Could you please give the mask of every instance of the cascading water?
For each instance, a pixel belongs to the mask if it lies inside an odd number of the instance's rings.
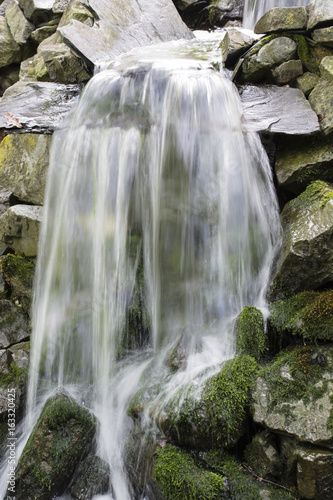
[[[304,6],[307,6],[310,2],[310,0],[245,0],[244,9],[243,24],[244,28],[253,29],[257,21],[270,9],[276,7]]]
[[[109,498],[128,500],[135,498],[126,474],[123,449],[132,423],[125,413],[130,399],[140,387],[142,373],[168,380],[166,395],[195,380],[199,381],[217,371],[223,362],[234,355],[232,322],[245,304],[263,307],[273,253],[279,237],[279,218],[269,164],[258,137],[242,130],[242,111],[237,93],[231,82],[205,62],[180,58],[169,59],[170,49],[155,60],[149,47],[144,58],[133,64],[133,56],[93,77],[69,123],[54,134],[40,245],[33,312],[32,350],[27,417],[21,445],[22,449],[43,402],[57,387],[64,387],[80,402],[93,410],[101,423],[97,453],[112,466]],[[181,340],[186,343],[187,363],[173,377],[165,361],[168,353]],[[141,332],[134,339],[129,317],[135,301],[138,278],[141,273]],[[163,406],[161,394],[158,405]]]

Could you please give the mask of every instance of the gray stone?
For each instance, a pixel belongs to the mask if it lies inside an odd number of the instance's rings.
[[[232,63],[254,44],[255,40],[253,37],[236,28],[228,29],[229,41],[227,60],[226,58],[227,63]]]
[[[279,66],[272,70],[273,77],[278,85],[283,85],[293,80],[303,74],[303,66],[300,60],[290,60],[283,63]]]
[[[332,80],[332,85],[333,83],[333,56],[326,56],[321,60],[320,67],[321,76],[329,80]]]
[[[6,9],[11,2],[13,0],[2,0],[2,2],[0,2],[0,16],[5,16],[5,13]]]
[[[39,134],[31,134],[11,134],[7,135],[0,145],[0,184],[4,185],[14,193],[20,200],[39,205],[43,204],[45,186],[47,172],[49,161],[49,152],[51,141],[51,135]]]
[[[11,4],[7,7],[5,15],[6,19],[12,35],[14,39],[17,43],[21,44],[25,43],[28,39],[30,35],[35,28],[34,25],[27,20],[24,15],[18,4],[17,0],[12,0]]]
[[[267,11],[255,25],[254,32],[257,34],[271,33],[280,31],[297,30],[305,29],[307,24],[307,15],[304,7],[277,7]]]
[[[8,88],[19,80],[19,65],[15,64],[14,64],[12,65],[11,65],[1,69],[0,82],[0,98],[7,89]]]
[[[73,21],[77,21],[81,23],[90,27],[94,26],[95,19],[93,14],[89,8],[82,1],[78,0],[71,0],[64,12],[59,23],[59,29],[70,24]],[[58,43],[63,42],[63,38],[59,30],[56,34],[54,41],[54,43]]]
[[[333,47],[333,28],[332,26],[330,27],[313,30],[312,37],[314,41],[323,45],[326,45],[330,47]]]
[[[9,207],[9,199],[11,195],[11,192],[6,188],[2,186],[0,186],[0,217]],[[1,146],[1,142],[0,144]]]
[[[53,5],[52,9],[54,13],[64,13],[69,4],[71,0],[55,0]]]
[[[38,131],[53,131],[77,103],[83,86],[77,85],[67,85],[49,82],[17,82],[16,84],[7,89],[0,101],[0,128],[22,128],[27,131],[31,130]]]
[[[331,0],[314,0],[310,2],[306,9],[307,10],[308,18],[307,29],[309,30],[328,22],[333,22],[333,4]]]
[[[320,77],[319,76],[315,74],[310,72],[306,72],[301,76],[296,79],[296,86],[307,96],[314,88],[318,83],[320,79]]]
[[[280,186],[296,194],[304,190],[307,185],[316,180],[321,180],[333,182],[333,145],[329,142],[324,141],[320,138],[316,140],[309,141],[308,139],[300,137],[301,138],[286,139],[282,139],[279,143],[277,150],[275,168],[277,179]]]
[[[78,83],[87,82],[91,77],[84,68],[82,60],[74,54],[66,44],[62,43],[52,43],[46,44],[47,39],[38,47],[38,53],[42,56],[49,76],[51,81],[68,84],[73,83]]]
[[[28,320],[27,316],[20,307],[16,305],[12,302],[7,300],[0,300],[0,349],[6,349],[13,344],[20,342],[29,336],[28,331]]]
[[[321,78],[319,82],[309,96],[309,101],[312,108],[318,116],[320,124],[320,129],[325,135],[329,135],[333,130],[333,108],[332,104],[333,100],[333,84],[332,80],[328,80],[325,78]]]
[[[323,449],[310,448],[300,447],[297,453],[298,457],[297,464],[297,483],[298,491],[301,497],[302,498],[310,500],[331,500],[333,497],[333,483],[332,479],[333,475],[333,452]]]
[[[292,59],[296,56],[297,46],[293,40],[287,37],[282,36],[273,39],[261,47],[257,53],[252,55],[246,56],[242,65],[241,74],[242,81],[249,82],[258,82],[264,78],[264,77],[271,68],[282,63]]]
[[[293,88],[264,85],[265,86],[241,86],[240,91],[241,99],[243,107],[245,121],[244,128],[249,131],[281,133],[292,135],[304,135],[317,133],[320,129],[317,117],[310,106],[302,91]]]
[[[282,470],[282,466],[278,450],[275,436],[267,430],[265,430],[255,435],[250,444],[245,448],[244,456],[246,461],[256,473],[266,478],[269,477],[277,477],[281,475]]]
[[[42,81],[40,82],[46,81],[50,81],[51,79],[49,74],[43,57],[40,52],[34,55],[34,56],[23,61],[20,66],[19,79],[23,82]]]
[[[59,31],[68,45],[80,56],[90,64],[95,65],[104,61],[111,61],[115,56],[128,51],[134,47],[149,44],[153,42],[167,41],[182,38],[190,39],[194,36],[182,21],[171,0],[156,0],[153,4],[146,0],[121,0],[115,4],[102,0],[89,0],[89,6],[99,20],[97,26],[90,27],[74,20],[69,25],[60,27]],[[87,0],[83,0],[82,5],[88,5]]]
[[[31,39],[38,45],[46,39],[53,35],[56,31],[57,30],[57,26],[55,25],[53,26],[44,26],[39,28],[35,30],[31,33]]]
[[[36,26],[48,21],[53,14],[52,9],[54,0],[18,0],[20,6],[23,11],[26,18],[34,23]]]
[[[10,248],[16,252],[23,254],[28,257],[35,257],[37,254],[39,231],[42,218],[42,207],[38,206],[20,205],[15,205],[7,210],[0,218],[0,239]]]
[[[0,68],[11,64],[20,61],[21,55],[21,51],[20,47],[14,39],[11,33],[5,18],[6,17],[0,16]]]

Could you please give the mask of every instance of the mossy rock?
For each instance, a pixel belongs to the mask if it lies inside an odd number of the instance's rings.
[[[236,348],[236,352],[248,354],[258,361],[259,361],[267,349],[267,338],[265,328],[265,324],[263,315],[261,311],[255,307],[249,306],[245,306],[238,317],[235,324]]]
[[[7,349],[10,345],[15,344],[29,337],[29,324],[27,315],[19,306],[8,300],[0,300],[0,349]]]
[[[76,401],[65,394],[61,393],[52,397],[46,402],[39,419],[20,457],[16,472],[16,499],[23,500],[41,498],[46,500],[62,494],[70,482],[77,467],[92,447],[96,429],[96,418],[85,408],[79,405]]]
[[[256,434],[253,438],[250,444],[247,445],[244,452],[244,457],[247,463],[256,473],[265,478],[277,478],[281,477],[282,471],[282,462],[279,453],[276,436],[268,431],[264,430]]]
[[[82,463],[79,471],[71,487],[71,495],[77,500],[90,500],[94,495],[105,494],[109,490],[110,470],[109,465],[99,457],[94,455],[89,455]]]
[[[320,65],[321,61],[324,57],[333,55],[333,49],[316,43],[312,40],[302,35],[294,35],[294,39],[298,44],[298,56],[306,70],[319,76],[321,76],[320,69]]]
[[[0,264],[4,279],[10,289],[10,297],[13,301],[17,301],[22,307],[24,311],[30,313],[33,294],[33,284],[35,269],[35,265],[33,261],[23,256],[14,254],[9,254],[1,258]]]

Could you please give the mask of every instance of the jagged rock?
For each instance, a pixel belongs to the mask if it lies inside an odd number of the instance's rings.
[[[313,30],[312,37],[315,42],[332,47],[333,47],[333,26],[330,27]]]
[[[262,46],[257,53],[248,55],[244,60],[241,69],[241,79],[245,82],[258,82],[263,79],[269,70],[277,65],[292,59],[295,57],[297,50],[297,45],[292,39],[284,36],[274,38],[270,41]]]
[[[303,74],[303,68],[302,64],[300,60],[290,60],[283,63],[277,67],[272,70],[272,74],[275,80],[278,85],[283,85],[298,77]]]
[[[54,15],[52,11],[54,0],[18,0],[20,6],[23,11],[26,18],[33,23],[36,27],[41,24],[45,23]]]
[[[90,0],[89,5],[99,20],[98,26],[89,27],[74,20],[69,25],[58,28],[66,43],[81,57],[93,66],[102,61],[111,61],[114,57],[139,45],[146,45],[152,42],[167,41],[182,38],[190,39],[194,36],[182,21],[171,0],[157,0],[153,3],[146,4],[144,0],[133,1],[127,2],[123,1],[116,5],[100,0]],[[81,4],[86,5],[86,0],[82,0]]]
[[[19,77],[20,81],[24,82],[35,81],[50,81],[51,79],[46,66],[44,59],[40,53],[36,53],[33,57],[29,58],[22,62],[20,68]]]
[[[333,182],[333,145],[329,142],[325,141],[321,138],[310,140],[301,137],[291,139],[289,138],[281,139],[277,148],[275,168],[277,179],[280,186],[294,193],[300,193],[307,185],[316,180],[321,180]]]
[[[305,29],[307,25],[307,15],[304,7],[277,7],[267,11],[255,25],[254,32],[257,34],[271,33],[280,31],[297,30]]]
[[[237,60],[242,54],[252,46],[256,39],[236,28],[232,28],[228,30],[229,42],[227,56],[226,60],[227,64],[230,64]]]
[[[12,1],[6,10],[5,17],[9,27],[12,35],[15,41],[20,44],[24,44],[28,39],[30,35],[35,28],[34,25],[27,20],[24,15],[18,4],[17,0],[12,0]]]
[[[0,218],[0,239],[10,248],[16,252],[23,254],[28,257],[35,257],[37,254],[39,231],[42,215],[42,207],[38,206],[20,205],[15,205],[7,210]]]
[[[301,76],[296,79],[296,85],[306,96],[310,94],[310,93],[318,83],[320,78],[319,76],[313,73],[307,72]]]
[[[61,393],[47,400],[40,417],[19,460],[16,472],[16,486],[15,495],[17,500],[25,500],[29,498],[42,498],[46,500],[50,500],[56,496],[62,495],[69,483],[77,466],[91,448],[96,429],[96,418],[85,408],[79,405],[76,401],[65,394]]]
[[[26,130],[43,131],[53,131],[73,107],[77,104],[82,88],[80,85],[66,85],[57,83],[45,82],[18,82],[7,89],[0,101],[0,128],[22,127]]]
[[[321,181],[317,181],[309,185],[306,190],[295,199],[289,202],[284,208],[281,215],[284,232],[282,246],[277,271],[269,291],[269,296],[272,300],[291,296],[296,293],[307,290],[314,290],[328,283],[333,281],[333,255],[332,248],[333,226],[333,190],[331,186]]]
[[[47,170],[49,162],[49,152],[51,141],[51,135],[39,134],[29,134],[11,134],[7,135],[0,145],[0,184],[4,185],[21,200],[27,202],[39,205],[43,204]]]
[[[84,3],[79,0],[72,0],[68,5],[63,14],[59,23],[59,28],[69,25],[74,20],[91,27],[94,25],[95,20],[94,16],[89,8]],[[56,43],[62,42],[63,38],[59,31],[57,31],[54,41]]]
[[[0,68],[20,61],[21,57],[21,50],[19,45],[13,38],[5,18],[6,17],[0,16]]]
[[[322,77],[328,79],[328,80],[332,80],[331,85],[333,84],[333,56],[328,56],[323,58],[320,64],[320,70]]]
[[[267,430],[265,430],[255,435],[250,444],[245,448],[244,455],[246,461],[256,473],[266,478],[269,477],[279,477],[282,472],[282,465],[279,454],[275,436]]]
[[[333,454],[331,451],[309,447],[300,447],[297,451],[297,485],[300,496],[302,498],[310,500],[331,500],[333,496],[333,483],[332,479],[333,473]]]
[[[249,85],[240,87],[240,94],[243,107],[245,122],[244,126],[246,130],[252,131],[280,133],[292,135],[302,135],[314,134],[320,130],[317,116],[313,111],[304,95],[300,90],[287,87],[269,86],[270,85],[252,86]]]
[[[0,349],[6,349],[13,344],[17,343],[28,337],[28,320],[26,315],[23,310],[12,302],[7,300],[0,300]]]
[[[7,295],[9,292],[11,300],[21,307],[26,313],[30,314],[33,295],[33,283],[35,268],[33,261],[21,255],[11,254],[9,253],[1,258],[1,265],[2,273],[7,285]]]
[[[312,0],[306,8],[308,16],[307,30],[309,30],[321,25],[329,22],[333,23],[333,4],[331,0]]]
[[[298,347],[282,352],[270,363],[263,367],[253,392],[253,401],[251,405],[251,410],[254,421],[264,426],[273,432],[293,437],[299,441],[329,448],[333,448],[333,428],[330,415],[333,409],[333,352],[332,345],[317,347]]]
[[[31,39],[38,45],[51,36],[55,33],[57,29],[56,25],[52,26],[43,26],[35,30],[31,33]]]
[[[100,457],[91,455],[86,458],[82,463],[79,471],[71,487],[71,495],[77,500],[89,500],[95,495],[101,495],[107,493],[109,487],[110,473],[110,466],[103,460]]]
[[[321,131],[326,135],[329,135],[333,130],[333,108],[332,104],[333,98],[333,82],[325,78],[321,78],[319,82],[309,96],[309,101],[312,108],[319,117]]]

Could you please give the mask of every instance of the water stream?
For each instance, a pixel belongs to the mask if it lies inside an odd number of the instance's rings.
[[[257,21],[270,9],[276,7],[304,6],[307,6],[310,2],[310,0],[245,0],[243,22],[243,26],[248,29],[253,29]]]
[[[191,45],[185,50],[181,44],[175,57],[175,43],[132,53],[107,70],[98,74],[90,81],[75,112],[63,127],[54,133],[40,242],[33,312],[32,350],[27,414],[22,433],[21,450],[38,415],[39,409],[49,394],[61,386],[95,412],[101,424],[97,452],[111,467],[110,493],[104,498],[131,500],[134,494],[127,477],[123,451],[132,423],[126,412],[129,401],[147,376],[165,381],[165,389],[158,399],[159,405],[182,387],[200,383],[234,355],[233,321],[246,304],[265,308],[265,290],[269,279],[270,267],[280,232],[278,210],[269,163],[257,135],[243,131],[242,110],[236,89],[223,73],[218,72]],[[173,377],[166,362],[170,350],[181,341],[186,345],[187,362]],[[134,336],[129,313],[140,290],[140,327]]]

